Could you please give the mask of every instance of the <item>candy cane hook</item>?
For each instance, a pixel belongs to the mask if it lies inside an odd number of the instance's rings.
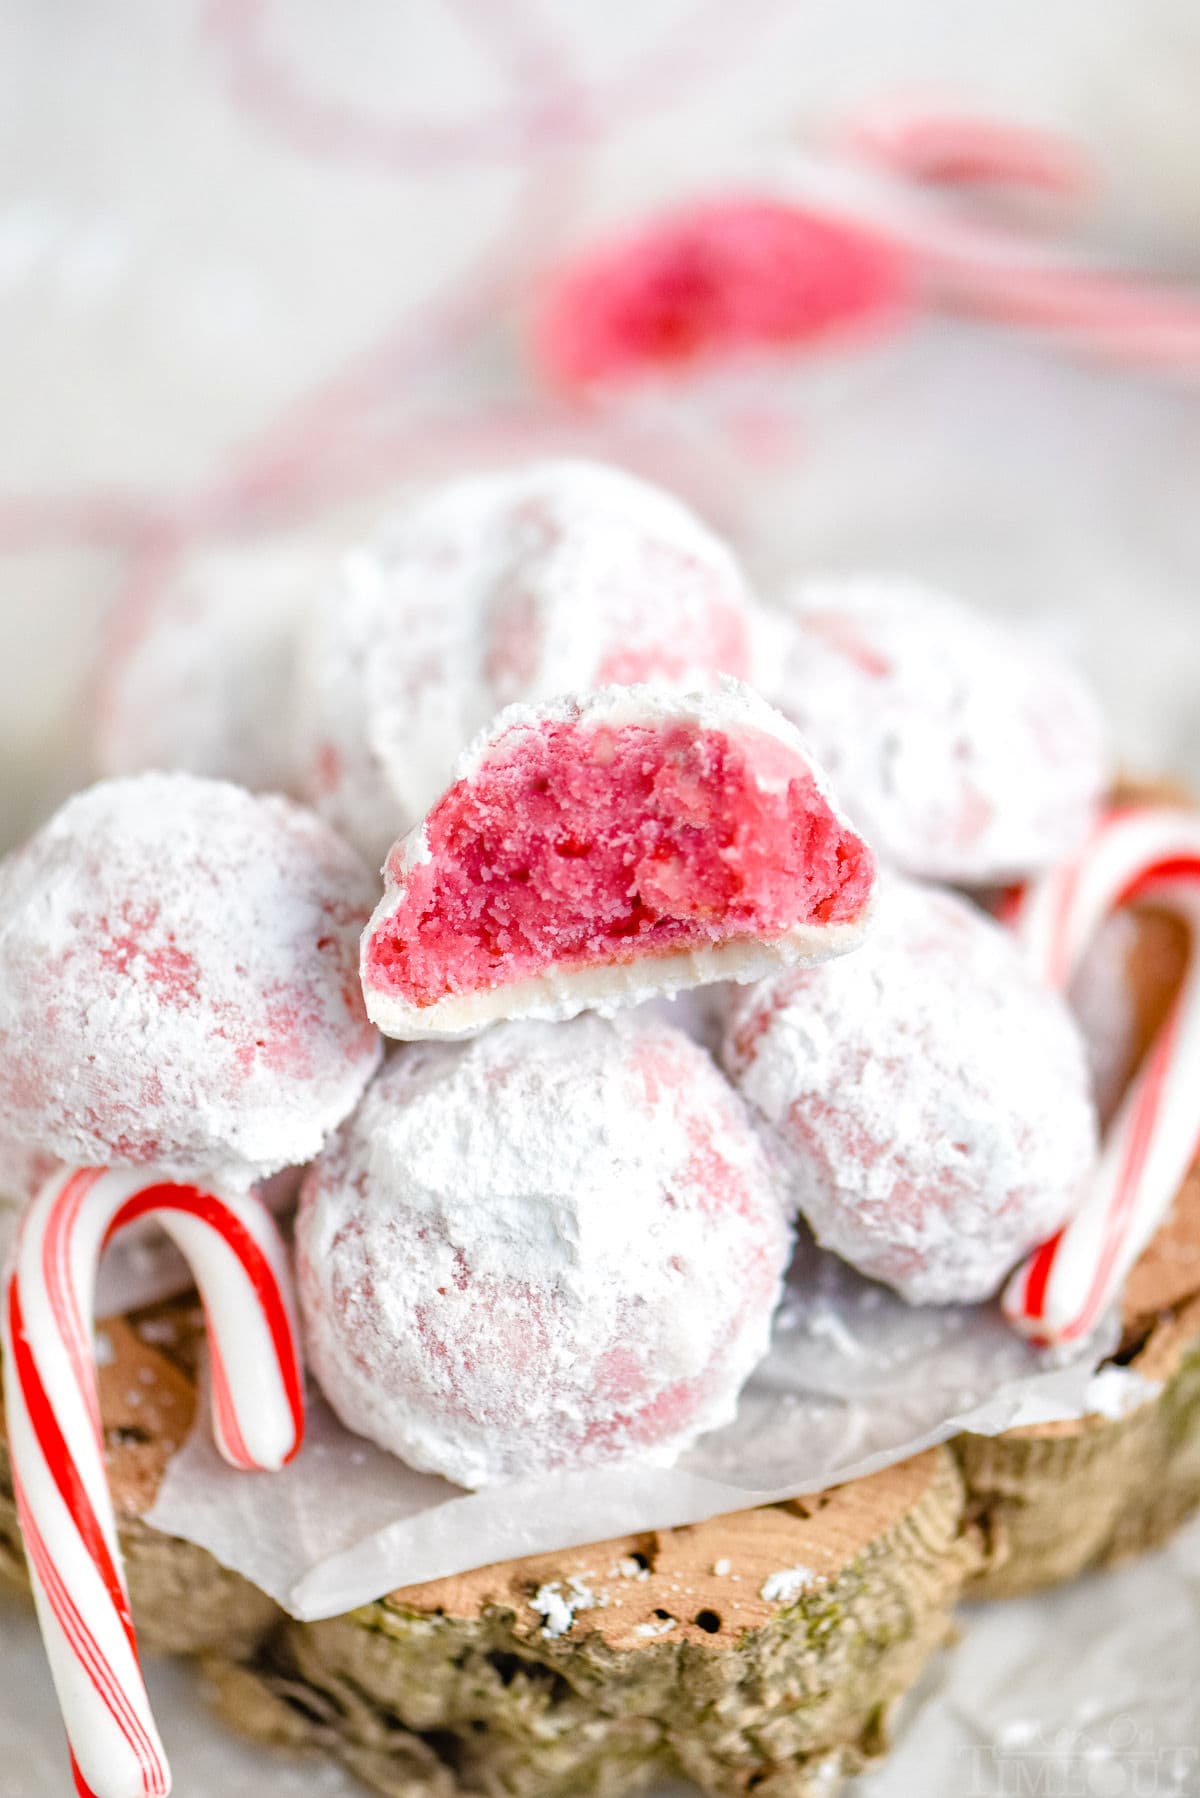
[[[115,1231],[141,1217],[154,1216],[187,1258],[205,1306],[212,1368],[213,1428],[221,1454],[236,1467],[277,1470],[296,1454],[303,1435],[303,1396],[286,1253],[271,1216],[255,1195],[216,1193],[134,1172],[90,1169],[59,1172],[43,1187],[23,1219],[8,1278],[2,1317],[8,1439],[19,1518],[44,1642],[67,1731],[77,1791],[84,1798],[164,1798],[171,1781],[142,1678],[106,1473],[92,1338],[94,1284],[99,1258]]]
[[[894,103],[862,112],[847,122],[832,155],[791,153],[782,166],[782,191],[872,232],[910,255],[938,303],[1035,331],[1050,342],[1195,380],[1200,368],[1200,294],[1191,289],[1108,268],[1083,249],[1052,241],[953,203],[982,182],[1068,197],[1084,191],[1087,167],[1070,142],[1024,127]]]
[[[1019,1331],[1042,1343],[1071,1341],[1087,1335],[1116,1296],[1128,1272],[1166,1214],[1200,1146],[1200,814],[1163,807],[1114,811],[1104,818],[1078,855],[1015,897],[1007,918],[1034,966],[1050,984],[1065,990],[1098,928],[1109,914],[1136,899],[1150,899],[1186,920],[1192,936],[1189,964],[1180,993],[1106,1135],[1099,1163],[1082,1205],[1057,1236],[1041,1246],[1011,1279],[1001,1300],[1005,1314]]]

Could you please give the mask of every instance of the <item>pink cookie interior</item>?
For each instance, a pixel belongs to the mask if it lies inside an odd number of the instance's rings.
[[[366,946],[366,976],[373,986],[421,1007],[452,994],[492,988],[554,969],[561,972],[749,938],[774,938],[799,925],[851,920],[866,902],[874,873],[870,850],[832,812],[800,757],[764,733],[746,730],[733,734],[681,724],[589,728],[565,722],[509,731],[476,774],[452,788],[426,820],[429,856],[402,874],[399,902]]]

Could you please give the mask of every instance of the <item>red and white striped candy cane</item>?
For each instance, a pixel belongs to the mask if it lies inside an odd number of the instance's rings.
[[[958,189],[982,185],[1034,191],[1074,200],[1093,185],[1092,169],[1080,146],[1060,134],[1014,121],[979,116],[920,98],[881,100],[847,118],[838,135],[855,156],[875,163],[908,180],[927,185]]]
[[[19,1518],[44,1640],[67,1731],[77,1791],[86,1798],[157,1798],[170,1790],[170,1776],[143,1684],[105,1467],[92,1336],[94,1285],[99,1258],[115,1231],[139,1218],[154,1216],[188,1259],[203,1301],[209,1337],[214,1432],[222,1455],[238,1468],[278,1470],[298,1451],[303,1434],[303,1396],[286,1253],[272,1218],[256,1195],[223,1195],[128,1170],[61,1170],[43,1187],[24,1217],[10,1266],[2,1318],[8,1439]]]
[[[910,254],[936,304],[1035,331],[1052,344],[1159,370],[1190,381],[1200,375],[1200,294],[1103,266],[1084,249],[1056,243],[982,215],[970,217],[960,201],[981,181],[1069,196],[1085,186],[1085,165],[1070,144],[1027,128],[902,106],[875,108],[849,121],[840,136],[841,156],[791,155],[783,184],[802,201],[870,229]]]
[[[1191,927],[1192,947],[1182,989],[1105,1137],[1099,1164],[1081,1207],[1056,1236],[1041,1246],[1010,1280],[1002,1299],[1005,1315],[1021,1332],[1043,1343],[1071,1341],[1085,1336],[1101,1318],[1169,1208],[1200,1146],[1200,813],[1164,807],[1114,810],[1104,817],[1077,856],[1012,897],[1006,917],[1042,978],[1065,990],[1101,923],[1114,911],[1136,899],[1147,899],[1180,915]]]

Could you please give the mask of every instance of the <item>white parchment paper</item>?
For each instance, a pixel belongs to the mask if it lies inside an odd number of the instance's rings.
[[[170,1464],[148,1522],[200,1545],[270,1594],[292,1615],[309,1620],[336,1615],[400,1587],[527,1553],[550,1552],[634,1531],[680,1524],[816,1490],[870,1473],[966,1429],[991,1435],[1017,1425],[1124,1411],[1153,1397],[1157,1388],[1129,1369],[1097,1366],[1116,1338],[1112,1323],[1070,1360],[1052,1360],[1016,1338],[992,1306],[914,1309],[807,1243],[798,1256],[768,1356],[744,1392],[736,1421],[695,1446],[673,1469],[636,1464],[531,1477],[473,1494],[418,1472],[345,1430],[311,1386],[306,1445],[293,1465],[276,1476],[238,1473],[219,1460],[204,1416]]]

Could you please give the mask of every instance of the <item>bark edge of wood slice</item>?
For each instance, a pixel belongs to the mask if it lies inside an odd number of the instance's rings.
[[[991,1551],[974,1582],[972,1597],[1020,1596],[1071,1579],[1089,1568],[1114,1564],[1161,1544],[1200,1506],[1200,1163],[1186,1180],[1169,1216],[1130,1277],[1123,1306],[1123,1343],[1117,1359],[1159,1386],[1158,1394],[1122,1417],[1033,1426],[993,1438],[961,1434],[951,1445],[966,1482],[969,1513],[986,1533]]]
[[[967,1516],[963,1478],[946,1447],[815,1497],[500,1565],[401,1591],[325,1623],[299,1624],[199,1547],[158,1533],[143,1522],[170,1454],[190,1426],[197,1402],[192,1373],[201,1320],[189,1298],[100,1323],[107,1343],[100,1379],[106,1443],[135,1615],[144,1646],[201,1657],[218,1713],[237,1730],[261,1741],[330,1755],[388,1798],[436,1798],[500,1792],[519,1798],[613,1798],[669,1776],[685,1776],[716,1798],[816,1798],[886,1748],[889,1718],[952,1628],[953,1607],[984,1559],[984,1535]],[[0,1439],[0,1570],[25,1583],[6,1449]]]

